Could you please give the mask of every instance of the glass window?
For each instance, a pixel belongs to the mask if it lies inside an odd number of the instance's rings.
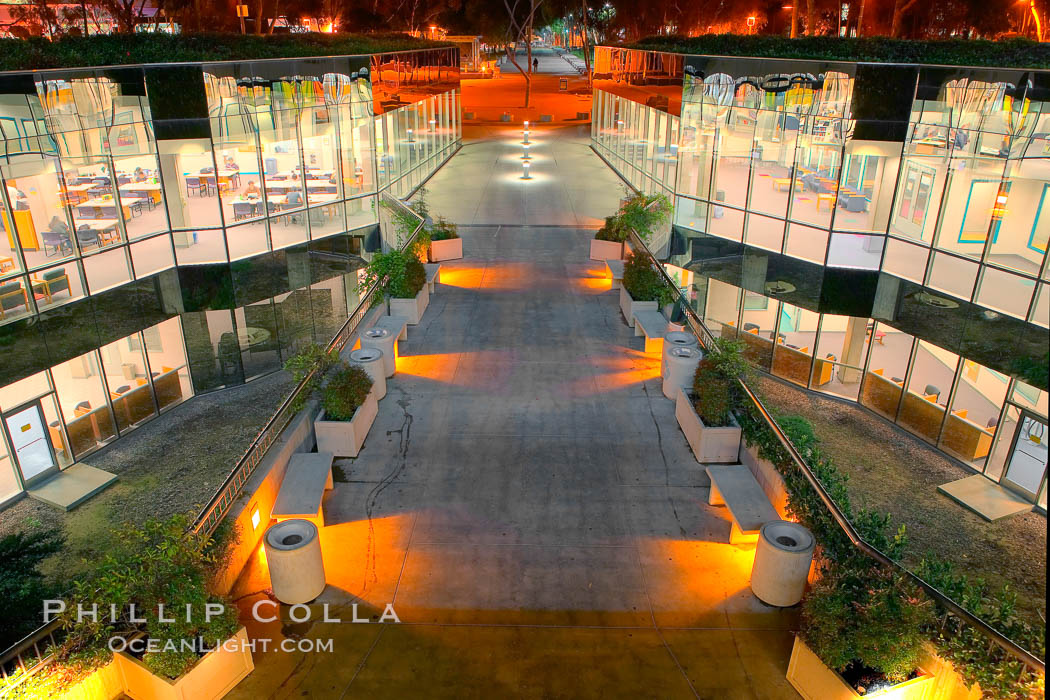
[[[123,431],[155,415],[154,400],[143,353],[141,336],[137,333],[102,347],[100,351],[104,376],[118,429]]]
[[[117,435],[116,428],[110,408],[107,391],[96,351],[93,351],[52,368],[52,373],[61,411],[72,451],[76,458],[94,450]]]
[[[271,299],[267,299],[262,302],[245,306],[235,310],[237,334],[245,376],[249,379],[280,368],[281,364],[274,305]]]
[[[983,267],[979,289],[975,299],[976,303],[986,307],[1018,318],[1025,319],[1028,313],[1029,307],[1035,287],[1035,281],[1004,271],[989,267]]]
[[[890,216],[890,231],[929,244],[932,240],[941,196],[946,178],[947,168],[941,159],[914,157],[906,157],[901,163],[896,200],[893,204]]]
[[[743,309],[739,337],[744,343],[744,353],[746,357],[760,367],[768,370],[772,358],[773,340],[778,320],[778,303],[768,297],[744,290],[743,295]]]
[[[981,258],[990,235],[995,238],[1001,223],[1001,213],[1008,199],[1009,183],[1003,181],[1004,160],[991,164],[980,161],[972,163],[967,160],[950,162],[951,174],[942,206],[940,227],[936,240],[937,248],[972,258]]]
[[[964,358],[950,413],[946,419],[941,438],[941,448],[979,469],[983,466],[985,460],[990,452],[999,417],[1008,389],[1009,377]]]
[[[43,310],[85,296],[86,292],[81,277],[80,270],[73,260],[66,264],[38,271],[31,276],[30,280],[38,309]]]
[[[1032,309],[1030,321],[1043,327],[1050,327],[1050,285],[1044,283],[1040,283],[1035,302]]]
[[[697,282],[706,279],[706,295],[697,294],[698,303],[702,298],[703,307],[698,309],[698,313],[707,326],[716,337],[720,336],[733,337],[736,333],[736,326],[740,311],[741,291],[738,287],[725,283],[713,278],[705,278],[696,276]]]
[[[269,250],[266,221],[261,219],[235,226],[231,226],[226,229],[226,238],[231,261],[260,254]]]
[[[916,348],[907,390],[902,401],[898,423],[927,440],[934,442],[938,439],[942,422],[945,418],[945,410],[958,363],[958,356],[920,339]]]
[[[749,214],[747,218],[747,228],[746,243],[779,253],[782,249],[785,223],[783,219],[776,219],[756,214]]]
[[[129,239],[133,239],[169,230],[158,163],[150,144],[145,145],[149,148],[140,155],[114,160],[118,196],[123,209],[127,214],[125,224]]]
[[[11,458],[7,442],[4,436],[0,434],[0,503],[18,494],[22,489],[16,472],[16,468],[13,459]]]
[[[746,205],[750,165],[755,148],[754,135],[756,121],[755,111],[744,108],[732,108],[725,123],[718,130],[716,135],[717,157],[711,187],[715,200],[743,209]]]
[[[835,142],[841,138],[829,141],[831,130],[841,128],[838,120],[817,120],[817,125],[824,125],[819,134],[799,136],[796,158],[796,179],[802,186],[796,188],[790,214],[791,219],[829,230],[835,206],[842,161],[842,146]]]
[[[190,381],[180,321],[177,316],[145,330],[142,334],[157,402],[161,410],[180,402],[193,395],[193,387]]]
[[[827,266],[861,269],[876,270],[880,267],[885,240],[885,236],[834,232],[831,236],[831,241],[828,249]]]
[[[165,142],[161,144],[160,169],[171,230],[182,230],[220,226],[222,221],[216,188],[215,173],[216,168],[210,141],[206,139],[188,139],[184,141]]]
[[[376,198],[374,195],[356,198],[345,202],[346,226],[346,230],[353,230],[361,227],[373,225],[377,222],[376,207]]]
[[[816,359],[812,375],[812,388],[856,401],[861,381],[862,369],[869,350],[874,322],[869,319],[824,314],[821,320],[821,327],[815,355]]]
[[[920,284],[924,283],[929,253],[929,249],[890,237],[886,240],[886,251],[882,270],[888,273]]]
[[[932,266],[930,270],[928,286],[961,299],[970,300],[978,272],[978,264],[954,256],[939,252],[935,252]]]
[[[780,309],[778,330],[772,365],[772,373],[804,386],[808,386],[819,321],[819,314],[788,304],[783,304]]]
[[[828,231],[789,222],[787,238],[783,251],[788,255],[820,264],[823,264],[827,248],[829,234]]]
[[[9,322],[28,315],[33,312],[28,287],[24,278],[17,277],[0,281],[0,323]]]
[[[83,263],[89,289],[92,294],[123,284],[131,279],[130,269],[124,248],[119,248],[85,258]]]
[[[118,244],[124,240],[124,222],[132,217],[132,210],[121,201],[116,188],[111,161],[88,158],[71,158],[65,160],[66,172],[64,176],[67,186],[67,192],[71,190],[83,192],[83,197],[75,204],[71,204],[73,224],[77,244],[84,255],[95,253],[109,246]]]
[[[170,235],[161,235],[141,241],[132,243],[130,247],[133,266],[136,278],[142,278],[172,267],[175,265],[171,239]]]
[[[0,388],[0,410],[6,411],[17,407],[26,402],[47,394],[51,391],[51,386],[46,372],[40,372]]]
[[[210,311],[184,313],[180,315],[194,391],[198,393],[245,382],[240,355],[240,346],[233,323],[232,311],[228,310],[208,310]],[[163,407],[162,392],[158,387],[157,392],[159,402]]]
[[[798,132],[798,121],[796,117],[782,112],[759,110],[752,155],[751,191],[748,205],[749,209],[782,218],[786,216],[790,197],[793,190],[793,163]]]
[[[177,231],[172,234],[176,258],[179,265],[200,264],[227,262],[226,238],[222,229],[210,229],[212,230]]]
[[[15,244],[17,235],[18,248],[22,251],[28,269],[39,268],[73,256],[75,252],[67,204],[75,201],[66,197],[58,170],[58,160],[53,158],[36,159],[0,167],[0,174],[5,178],[6,192],[11,211],[0,201],[2,228],[0,235],[0,276],[21,268]]]
[[[860,402],[885,417],[895,420],[913,344],[913,337],[882,323],[868,322],[866,331],[872,340],[870,355],[860,396]]]
[[[1037,277],[1046,254],[1050,232],[1050,190],[1043,160],[1027,159],[1012,166],[1014,177],[1008,178],[997,193],[997,204],[992,208],[991,227],[992,235],[985,261],[1013,270]]]

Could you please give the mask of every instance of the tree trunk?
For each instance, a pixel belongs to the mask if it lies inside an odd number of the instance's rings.
[[[807,36],[811,36],[815,35],[815,4],[816,0],[806,0],[806,18],[805,33]],[[841,12],[841,7],[839,7],[837,11]]]
[[[583,50],[588,86],[592,85],[593,79],[589,33],[587,23],[587,9],[586,0],[581,0],[581,7],[583,11],[582,16],[582,24]]]
[[[799,0],[793,0],[791,7],[791,15],[790,38],[796,38],[798,35],[798,4]]]
[[[512,49],[509,44],[506,52],[508,58],[515,67],[522,75],[525,81],[525,100],[524,107],[527,108],[530,106],[531,82],[531,77],[530,73],[522,69],[522,68],[516,59],[516,48]]]
[[[255,35],[263,35],[263,14],[264,10],[263,6],[265,0],[257,0],[255,24]]]
[[[895,0],[890,33],[890,37],[899,37],[904,14],[914,5],[917,0],[909,0],[905,2],[902,0]]]
[[[860,0],[859,10],[857,18],[857,22],[856,35],[858,38],[862,36],[863,30],[863,25],[865,6],[866,0]]]

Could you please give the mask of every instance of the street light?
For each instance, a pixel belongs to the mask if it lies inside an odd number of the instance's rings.
[[[756,16],[749,16],[746,21],[746,24],[748,28],[748,34],[753,33],[753,29],[756,23]]]

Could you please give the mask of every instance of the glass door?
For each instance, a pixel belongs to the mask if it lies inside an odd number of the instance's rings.
[[[902,232],[921,240],[923,236],[923,231],[935,175],[934,171],[909,163],[905,171],[904,180],[898,199],[897,215],[895,219],[895,227]]]
[[[16,462],[21,472],[24,484],[28,487],[34,482],[40,481],[58,470],[58,465],[40,402],[37,401],[5,414],[4,422],[14,453]]]
[[[1006,472],[1001,483],[1008,488],[1021,494],[1034,502],[1046,473],[1048,457],[1047,435],[1047,425],[1045,421],[1026,413],[1022,415],[1020,424],[1017,431]]]

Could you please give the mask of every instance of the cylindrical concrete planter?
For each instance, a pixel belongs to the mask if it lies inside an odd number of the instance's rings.
[[[325,588],[325,575],[318,528],[312,523],[300,518],[281,522],[271,527],[264,537],[264,547],[274,596],[283,603],[292,605],[310,602],[318,597]]]
[[[619,294],[620,306],[625,319],[630,328],[635,328],[635,323],[634,314],[638,311],[656,311],[658,308],[656,301],[635,301],[627,291],[625,287],[621,285]]]
[[[589,258],[595,260],[604,260],[613,259],[618,260],[622,258],[623,248],[623,243],[596,239],[592,239],[590,243],[590,251]]]
[[[813,651],[796,635],[787,671],[786,678],[805,700],[852,700],[864,697],[858,693],[835,671],[827,667]],[[878,691],[877,696],[880,700],[925,700],[936,686],[936,677],[921,671],[918,677]],[[950,697],[947,695],[937,697]]]
[[[435,240],[431,241],[430,248],[430,258],[431,262],[439,262],[447,260],[463,258],[462,238],[453,238],[455,239]]]
[[[801,599],[806,585],[815,547],[815,539],[806,527],[790,521],[774,521],[765,523],[760,530],[751,577],[751,588],[756,597],[768,604],[779,607],[789,607],[797,604]]]
[[[677,395],[675,414],[679,424],[698,462],[703,464],[714,463],[738,463],[738,459],[741,439],[741,430],[734,418],[730,413],[731,426],[719,427],[710,427],[705,425],[693,407],[691,392],[681,391]]]
[[[387,392],[386,383],[386,369],[383,350],[373,347],[362,347],[349,353],[349,363],[360,366],[371,378],[373,382],[372,391],[378,401],[384,398]]]
[[[409,325],[415,325],[419,323],[429,302],[429,292],[428,287],[425,283],[423,287],[415,297],[409,299],[393,298],[389,299],[389,316],[398,316],[406,318]]]
[[[360,337],[362,348],[377,348],[383,352],[383,361],[386,377],[394,376],[396,369],[396,359],[398,338],[387,329],[374,327],[364,331]]]
[[[325,420],[326,415],[323,409],[314,422],[314,428],[318,452],[327,452],[339,457],[357,457],[378,411],[376,395],[373,387],[364,402],[358,407],[350,421],[334,420]]]
[[[671,350],[677,347],[699,347],[698,339],[692,334],[687,332],[674,330],[667,333],[664,339],[661,363],[661,377],[667,378],[667,358]]]
[[[702,357],[702,353],[698,347],[671,347],[670,352],[666,352],[667,345],[665,340],[665,361],[667,369],[664,374],[662,389],[663,395],[672,400],[676,400],[679,393],[684,389],[689,389],[692,385],[696,368]]]

